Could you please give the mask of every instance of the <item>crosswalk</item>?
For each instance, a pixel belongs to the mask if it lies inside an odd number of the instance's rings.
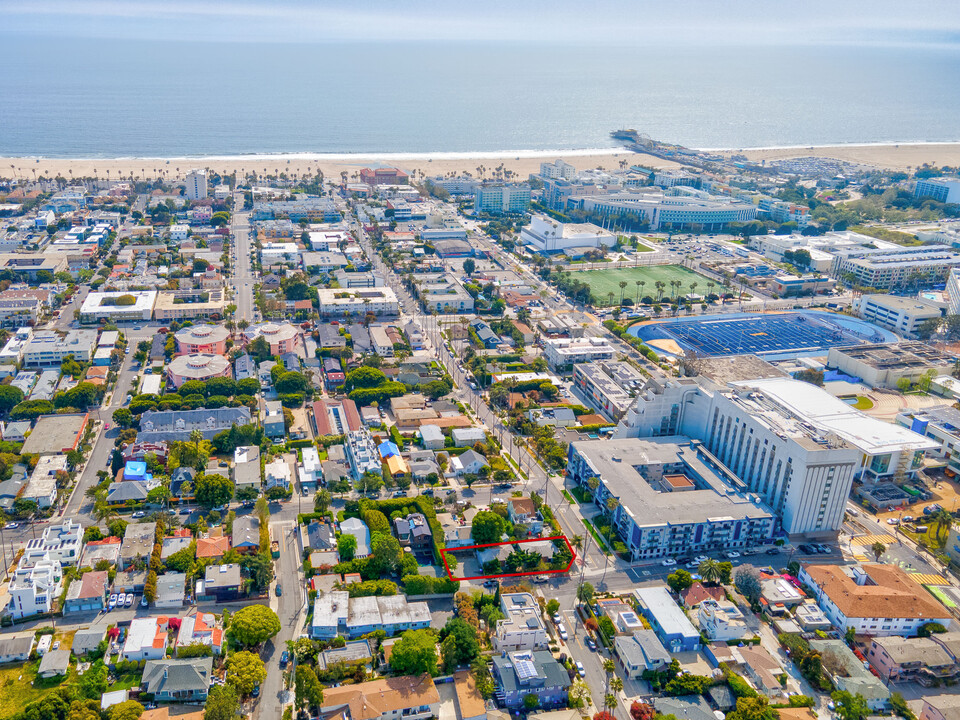
[[[872,546],[874,543],[879,542],[885,545],[888,545],[895,542],[894,538],[886,534],[870,534],[851,538],[851,545],[864,546]]]

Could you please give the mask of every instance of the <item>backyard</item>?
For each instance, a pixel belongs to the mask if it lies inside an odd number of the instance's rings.
[[[663,294],[664,298],[672,294],[671,281],[678,281],[682,284],[677,294],[686,294],[692,292],[704,295],[708,292],[707,282],[714,282],[692,271],[677,265],[657,265],[652,266],[575,272],[572,277],[590,285],[592,294],[596,299],[598,307],[610,305],[609,292],[614,293],[614,306],[621,294],[620,282],[626,282],[627,286],[623,290],[624,297],[636,301],[638,293],[641,298],[648,295],[657,300],[656,282],[665,283]],[[691,290],[691,283],[697,283],[695,290]],[[638,286],[638,281],[644,284]]]

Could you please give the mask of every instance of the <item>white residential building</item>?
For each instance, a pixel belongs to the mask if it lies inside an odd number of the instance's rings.
[[[709,640],[723,642],[740,639],[746,635],[748,631],[743,615],[734,603],[726,600],[720,601],[712,599],[706,599],[699,604],[698,615],[698,622],[700,630]]]
[[[378,475],[382,473],[381,459],[376,445],[370,433],[365,429],[348,432],[346,440],[346,453],[354,479],[359,480],[367,471]]]
[[[11,578],[8,588],[10,599],[8,610],[14,619],[18,619],[51,611],[55,599],[60,595],[62,588],[62,570],[59,563],[45,556],[29,566],[22,561]]]
[[[573,180],[576,176],[576,167],[559,158],[552,163],[542,162],[540,165],[539,175],[544,178],[556,179]]]
[[[931,178],[917,180],[914,191],[914,197],[921,198],[929,197],[946,204],[956,204],[960,203],[960,180],[953,178]]]
[[[207,174],[206,170],[200,169],[195,169],[188,172],[185,179],[185,196],[191,200],[198,200],[207,198],[208,194],[207,179]]]
[[[47,330],[41,330],[35,332],[32,338],[26,342],[23,348],[22,363],[25,368],[60,366],[67,355],[73,355],[77,361],[82,362],[90,361],[97,342],[97,332],[93,330],[70,330],[63,336],[53,331]]]
[[[185,241],[189,235],[190,229],[189,225],[185,224],[175,224],[169,227],[170,240],[177,241]]]
[[[299,478],[301,487],[317,487],[322,480],[323,476],[321,464],[318,451],[315,447],[311,446],[302,449],[302,461],[299,467]]]
[[[124,661],[159,660],[165,657],[168,637],[166,622],[166,618],[147,617],[132,619],[128,633],[121,654]]]
[[[368,312],[379,317],[396,317],[399,313],[399,306],[397,298],[393,290],[388,287],[375,287],[358,289],[328,289],[322,288],[318,290],[320,316],[327,318],[338,318],[342,319],[349,316],[355,318],[364,318]]]
[[[62,565],[77,565],[83,549],[83,526],[67,518],[62,524],[47,526],[43,531],[41,537],[28,540],[24,552],[38,551]]]
[[[67,471],[67,459],[65,455],[41,455],[21,496],[22,499],[36,502],[39,508],[50,508],[57,500],[57,472]]]
[[[824,613],[842,634],[852,627],[857,635],[882,636],[900,635],[906,637],[916,636],[921,626],[929,622],[939,622],[949,629],[952,620],[951,613],[921,586],[896,565],[872,564],[847,566],[825,565],[806,565],[801,568],[799,580],[810,589]]]
[[[960,268],[952,268],[948,276],[947,281],[945,294],[947,299],[947,314],[952,315],[960,314]]]
[[[513,652],[521,650],[542,650],[548,647],[548,638],[539,606],[531,593],[503,593],[500,600],[501,608],[504,618],[497,621],[493,641],[494,649],[499,652]]]
[[[283,457],[279,457],[264,466],[265,480],[265,485],[267,489],[278,486],[288,490],[291,485],[291,471],[289,463]]]
[[[80,309],[80,320],[85,323],[135,321],[147,321],[151,319],[158,295],[157,291],[144,291],[122,292],[112,291],[110,292],[92,292],[87,295]],[[118,299],[124,297],[124,304],[118,304]],[[129,302],[132,297],[133,303]]]

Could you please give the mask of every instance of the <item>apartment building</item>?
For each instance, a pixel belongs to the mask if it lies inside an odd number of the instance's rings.
[[[614,359],[618,353],[605,339],[597,337],[575,339],[569,338],[546,339],[543,341],[544,357],[552,369],[564,369],[576,364]]]
[[[872,564],[850,566],[820,565],[803,565],[798,579],[810,589],[824,613],[842,634],[851,627],[857,635],[915,637],[921,626],[929,622],[938,622],[949,628],[952,620],[950,612],[897,566]]]
[[[59,562],[43,556],[35,562],[21,562],[13,573],[8,586],[9,600],[8,611],[15,620],[43,613],[48,613],[52,610],[55,599],[59,597],[62,589],[62,570]]]
[[[63,335],[51,330],[37,330],[33,335],[24,345],[22,351],[22,366],[32,368],[52,367],[61,365],[67,355],[73,355],[75,359],[81,362],[86,362],[90,361],[97,344],[97,332],[93,330],[69,330]]]
[[[371,313],[378,317],[395,317],[399,315],[399,306],[397,298],[393,290],[388,287],[378,287],[359,289],[318,289],[320,317],[342,319],[347,317],[362,318]]]
[[[508,652],[542,650],[547,649],[549,640],[539,606],[531,593],[503,593],[500,599],[500,607],[504,617],[497,621],[493,641],[494,649],[499,652]]]
[[[634,560],[758,546],[772,541],[775,524],[775,514],[728,469],[699,443],[684,437],[644,440],[631,438],[571,443],[568,450],[567,476],[592,495],[601,508],[612,498],[617,500],[613,522]],[[590,486],[593,478],[598,481],[594,491]]]
[[[960,203],[960,179],[952,178],[931,178],[917,180],[914,190],[914,196],[918,198],[931,198],[945,204],[956,204]]]
[[[594,362],[578,363],[573,366],[573,378],[574,386],[591,405],[602,412],[606,417],[615,422],[622,418],[633,403],[636,395],[646,383],[646,378],[632,365],[626,361],[608,360]]]
[[[495,215],[506,214],[517,214],[526,212],[531,202],[531,187],[525,184],[521,185],[491,184],[478,187],[474,194],[474,212],[479,213],[487,213]]]
[[[185,179],[185,196],[190,200],[198,200],[207,198],[208,194],[207,171],[202,169],[194,169],[187,173]]]

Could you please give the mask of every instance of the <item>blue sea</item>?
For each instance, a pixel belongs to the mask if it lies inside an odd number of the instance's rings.
[[[432,153],[603,148],[613,146],[609,132],[629,126],[658,139],[704,148],[960,141],[960,47],[799,46],[795,47],[581,47],[435,43],[276,45],[15,38],[0,44],[0,155],[69,157],[188,156],[301,153]]]

